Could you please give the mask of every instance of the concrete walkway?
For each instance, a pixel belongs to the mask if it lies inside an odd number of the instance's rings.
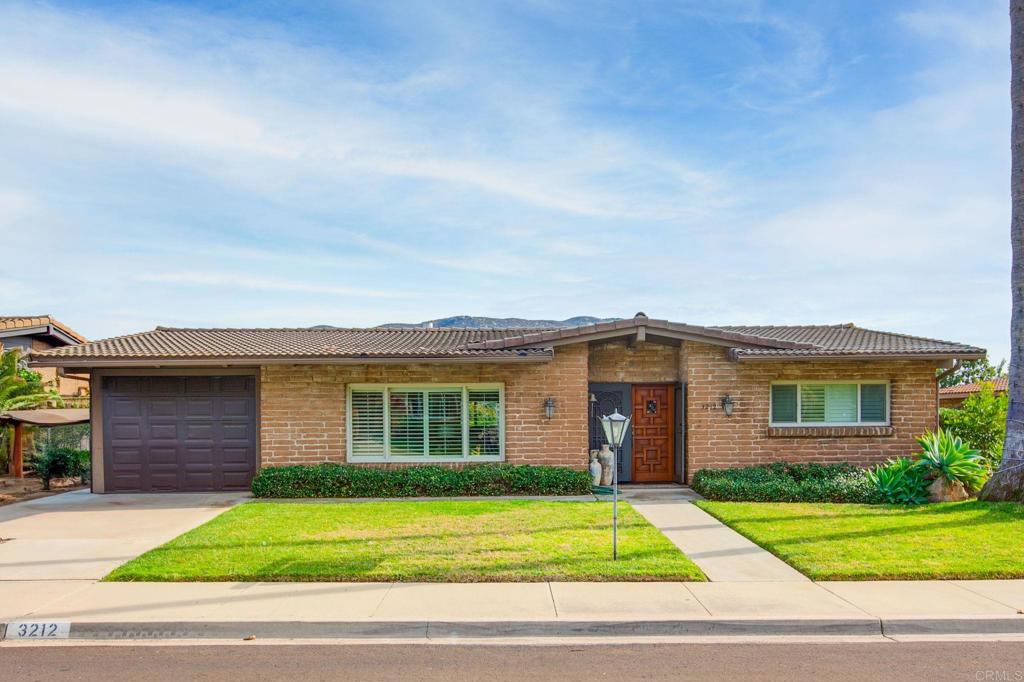
[[[97,495],[81,490],[0,507],[0,581],[37,580],[93,580],[101,578],[121,564],[209,520],[250,496],[246,493],[162,494],[121,494]]]
[[[763,549],[691,503],[701,497],[689,489],[678,487],[663,487],[645,489],[638,488],[627,491],[623,498],[667,537],[684,553],[701,568],[710,581],[751,582],[809,582],[808,578],[769,552]]]

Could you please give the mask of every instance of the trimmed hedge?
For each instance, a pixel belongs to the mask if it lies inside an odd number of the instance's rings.
[[[259,498],[353,498],[432,497],[523,495],[581,495],[591,493],[591,483],[589,473],[562,467],[500,464],[476,464],[457,469],[435,465],[415,466],[384,469],[338,464],[311,465],[262,468],[252,482],[252,493]]]
[[[835,464],[792,464],[780,462],[774,464],[728,469],[703,469],[694,474],[691,487],[707,499],[727,501],[778,502],[824,502],[876,504],[885,502],[881,494],[869,481],[866,470],[847,463]]]

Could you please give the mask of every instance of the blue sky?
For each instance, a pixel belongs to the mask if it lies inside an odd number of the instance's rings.
[[[0,228],[8,254],[0,268],[3,313],[51,313],[94,339],[164,325],[199,326],[369,325],[461,314],[536,317],[648,315],[699,324],[844,322],[984,345],[996,360],[1009,354],[1008,21],[1003,0],[971,2],[629,2],[518,0],[506,2],[3,3],[0,7]]]

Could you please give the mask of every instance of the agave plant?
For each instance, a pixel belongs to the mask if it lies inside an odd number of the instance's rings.
[[[950,432],[940,428],[935,432],[929,432],[916,440],[923,448],[916,464],[929,478],[941,478],[950,483],[959,483],[969,490],[978,490],[983,486],[989,475],[989,470],[985,459],[978,450],[972,448]]]
[[[868,479],[887,502],[894,504],[914,505],[922,504],[928,500],[927,483],[924,470],[915,462],[907,458],[888,459],[888,461],[867,472]]]

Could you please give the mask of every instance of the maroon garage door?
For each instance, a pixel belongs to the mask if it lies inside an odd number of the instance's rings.
[[[103,378],[103,440],[105,489],[109,492],[188,491],[248,490],[256,467],[256,413],[255,378],[251,376],[119,376]]]

